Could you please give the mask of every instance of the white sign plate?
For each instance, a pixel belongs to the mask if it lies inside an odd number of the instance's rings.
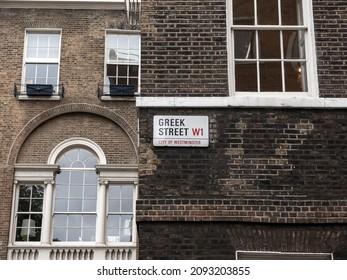
[[[209,147],[209,121],[208,116],[154,116],[153,123],[153,145],[156,146],[179,147]]]

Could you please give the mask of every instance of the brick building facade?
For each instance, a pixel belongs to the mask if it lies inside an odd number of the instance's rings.
[[[321,1],[273,0],[157,1],[141,0],[141,26],[135,16],[138,12],[138,1],[103,1],[96,6],[88,1],[73,1],[67,7],[56,1],[28,1],[25,7],[21,1],[5,1],[0,6],[0,85],[1,143],[0,210],[0,259],[167,259],[323,258],[347,259],[347,193],[344,187],[346,176],[347,100],[344,93],[347,88],[344,41],[347,6],[343,1]],[[153,137],[158,134],[155,117],[165,119],[199,117],[207,117],[208,147],[186,145],[158,145]],[[41,66],[58,67],[57,82],[49,96],[28,94],[27,81],[36,79],[35,85],[49,84],[50,70],[40,75]],[[187,143],[187,139],[178,135],[179,123],[168,122],[162,127]],[[113,95],[110,86],[122,86],[123,92]],[[83,174],[81,181],[75,181],[75,174]],[[40,58],[40,51],[53,54]],[[41,43],[47,34],[50,43]],[[141,53],[137,46],[141,34]],[[61,43],[53,44],[57,35]],[[40,78],[46,78],[46,82],[37,82]],[[96,161],[88,166],[89,159]]]

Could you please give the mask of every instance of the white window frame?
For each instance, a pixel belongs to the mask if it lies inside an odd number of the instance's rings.
[[[107,96],[103,96],[102,100],[106,100],[110,97],[109,84],[107,73],[107,66],[108,64],[121,65],[131,65],[138,66],[138,84],[136,88],[135,86],[135,91],[134,95],[139,95],[139,94],[141,90],[141,34],[139,30],[129,30],[111,29],[107,29],[105,32],[105,39],[104,72],[104,84],[103,93]],[[139,38],[139,42],[138,51],[139,49],[138,58],[138,63],[116,63],[111,60],[108,59],[109,55],[108,54],[108,36],[110,35],[137,35]],[[127,78],[129,78],[129,74],[127,74]]]
[[[26,92],[26,83],[25,79],[26,73],[26,64],[57,64],[57,84],[53,85],[54,90],[53,94],[51,98],[53,99],[57,99],[59,93],[60,69],[61,52],[62,30],[60,29],[56,29],[36,28],[29,28],[25,30],[25,37],[23,55],[22,76],[21,81],[22,79],[21,86],[21,92]],[[28,44],[28,34],[59,34],[59,43],[58,58],[27,58]],[[24,99],[26,98],[21,98]]]
[[[312,5],[311,1],[302,0],[303,18],[303,26],[294,26],[290,27],[286,26],[248,25],[233,25],[233,0],[229,1],[226,1],[227,9],[227,31],[228,53],[229,91],[230,96],[235,97],[249,97],[264,98],[271,97],[269,98],[277,97],[281,98],[285,97],[314,98],[318,98],[319,94],[317,70],[314,34],[314,30],[312,9]],[[233,30],[281,30],[292,29],[297,30],[305,30],[305,48],[306,56],[307,80],[308,92],[287,92],[283,91],[279,92],[237,92],[235,85],[235,76],[234,41]]]

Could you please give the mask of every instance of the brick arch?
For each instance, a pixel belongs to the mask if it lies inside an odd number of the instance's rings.
[[[64,114],[80,112],[85,113],[89,113],[101,116],[106,118],[117,124],[128,136],[133,145],[137,157],[138,155],[136,147],[137,139],[137,133],[125,119],[117,113],[113,112],[106,108],[99,106],[90,104],[80,103],[74,103],[72,104],[68,104],[62,105],[46,110],[39,114],[28,122],[21,130],[17,135],[11,146],[9,154],[7,160],[7,166],[11,166],[15,164],[18,153],[21,147],[27,138],[33,131],[37,127],[50,119]]]

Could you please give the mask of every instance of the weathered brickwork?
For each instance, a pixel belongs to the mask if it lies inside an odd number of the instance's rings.
[[[142,94],[147,96],[159,94],[164,95],[217,95],[228,95],[227,64],[226,39],[226,13],[225,1],[201,1],[197,0],[183,1],[176,1],[165,0],[161,1],[142,1],[142,78]]]
[[[262,251],[316,253],[333,253],[335,260],[347,258],[346,250],[347,246],[346,240],[347,228],[345,225],[341,226],[335,225],[300,225],[302,226],[278,224],[274,225],[242,223],[225,223],[221,222],[211,223],[201,223],[197,222],[193,223],[181,223],[159,222],[150,224],[144,223],[139,223],[139,229],[141,241],[139,250],[140,254],[140,259],[167,259],[169,255],[171,259],[213,259],[227,259],[232,260],[236,258],[236,251]]]
[[[52,149],[62,141],[74,137],[82,137],[92,140],[102,148],[108,162],[112,164],[137,164],[137,115],[134,98],[121,98],[105,101],[100,100],[97,95],[97,85],[103,83],[104,69],[105,33],[107,29],[127,29],[126,15],[124,11],[63,9],[56,10],[42,9],[0,9],[0,124],[0,141],[1,145],[0,156],[0,197],[0,259],[6,259],[12,203],[14,164],[19,163],[32,164],[36,163],[45,164]],[[62,41],[59,79],[65,88],[65,97],[58,101],[36,100],[20,100],[14,96],[13,91],[14,82],[20,87],[22,73],[25,30],[38,29],[60,29]]]
[[[345,43],[347,34],[347,22],[346,18],[347,10],[347,5],[346,1],[338,1],[312,0],[313,4],[315,28],[317,59],[319,80],[320,94],[323,97],[346,97],[347,82],[345,78],[347,74],[347,68],[346,64],[347,54],[347,48]]]

